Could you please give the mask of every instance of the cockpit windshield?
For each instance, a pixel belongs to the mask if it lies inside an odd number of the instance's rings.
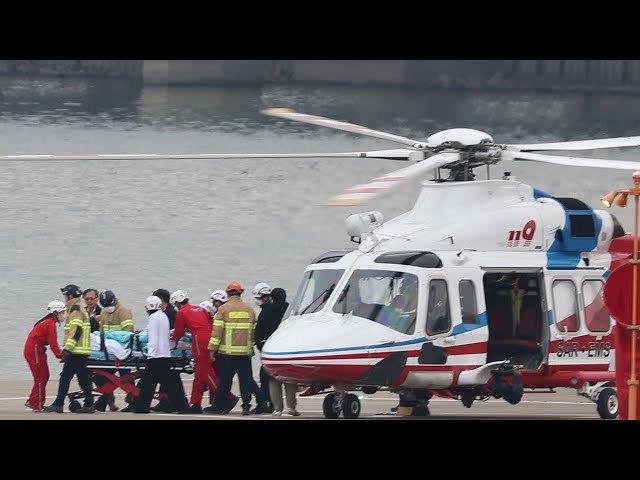
[[[291,314],[296,315],[303,315],[317,312],[323,307],[333,291],[336,285],[344,273],[344,269],[319,269],[305,272],[304,276],[293,301],[290,307]],[[285,317],[289,314],[285,314]]]
[[[355,270],[339,296],[333,308],[333,312],[346,314],[351,312],[355,316],[366,318],[391,328],[401,333],[412,334],[415,330],[417,311],[418,287],[418,279],[416,275],[406,272],[382,270],[370,270]]]

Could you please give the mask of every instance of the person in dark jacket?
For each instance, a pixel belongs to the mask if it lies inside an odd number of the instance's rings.
[[[264,316],[265,311],[271,306],[271,288],[266,282],[260,282],[253,288],[252,293],[255,299],[256,303],[260,308],[260,312],[257,317],[256,323],[255,338],[256,346],[261,353],[262,346],[275,328],[271,329],[266,323],[261,321]],[[269,381],[270,377],[262,364],[259,371],[259,376],[260,388],[264,395],[267,401],[267,413],[273,413],[273,407],[270,400],[269,385]]]
[[[295,416],[299,416],[300,414],[297,409],[297,385],[294,383],[284,383],[270,376],[269,381],[270,398],[272,403],[274,416],[281,416],[283,413],[283,395],[282,390],[284,386],[288,415]],[[262,352],[262,348],[267,339],[273,334],[280,324],[289,305],[286,301],[286,291],[281,288],[273,288],[271,292],[271,303],[268,308],[264,310],[264,314],[262,319],[264,323],[264,334],[266,337],[259,348]]]
[[[98,301],[99,294],[98,290],[91,288],[83,290],[83,298],[85,302],[85,308],[89,316],[91,327],[91,332],[100,331],[99,322],[99,316],[101,313],[101,307]]]
[[[171,305],[170,300],[170,292],[165,289],[157,289],[151,294],[158,297],[161,299],[162,309],[169,319],[170,330],[173,330],[175,326],[176,316],[177,312],[173,305]]]

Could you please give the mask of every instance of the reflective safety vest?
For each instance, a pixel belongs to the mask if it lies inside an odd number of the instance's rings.
[[[209,350],[218,351],[222,354],[245,356],[249,356],[253,355],[254,351],[256,319],[254,309],[245,303],[237,296],[231,296],[228,302],[221,306],[218,310],[214,319],[212,334],[209,344]]]
[[[100,314],[101,317],[100,324],[102,331],[125,331],[134,332],[134,323],[132,319],[132,315],[131,310],[118,302],[114,311],[115,312],[109,313],[103,308]]]
[[[81,298],[77,297],[72,299],[67,302],[66,306],[68,313],[64,328],[64,344],[63,349],[75,354],[86,355],[90,355],[91,351],[90,346],[90,340],[91,326],[89,317],[86,311],[80,304]]]

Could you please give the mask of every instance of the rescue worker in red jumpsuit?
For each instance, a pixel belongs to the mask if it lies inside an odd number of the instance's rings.
[[[45,406],[46,392],[46,388],[50,375],[47,361],[46,350],[46,346],[49,345],[52,352],[59,360],[63,360],[63,354],[58,344],[56,330],[57,323],[61,323],[65,320],[66,312],[65,304],[61,301],[55,300],[49,303],[47,308],[48,314],[37,322],[35,324],[28,336],[24,346],[24,356],[31,370],[34,380],[34,384],[25,406],[36,410],[40,410]]]
[[[174,330],[170,337],[172,341],[178,342],[187,331],[191,333],[192,356],[195,362],[194,377],[190,401],[191,405],[185,413],[203,413],[201,404],[206,385],[214,397],[219,383],[219,379],[209,355],[208,346],[212,330],[212,321],[208,312],[201,307],[189,304],[187,292],[183,290],[178,290],[172,294],[170,301],[178,310]],[[237,396],[230,392],[229,399],[234,406],[239,400]]]

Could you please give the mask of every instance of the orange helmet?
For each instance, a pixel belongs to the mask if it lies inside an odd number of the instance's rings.
[[[239,294],[243,293],[244,290],[238,282],[232,282],[227,286],[226,291],[228,293],[232,291],[236,291]]]

